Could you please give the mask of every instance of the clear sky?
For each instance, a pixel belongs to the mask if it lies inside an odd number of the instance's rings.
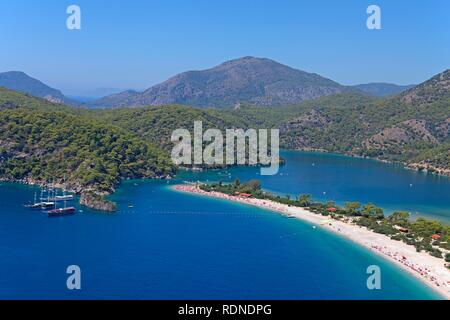
[[[144,89],[180,72],[208,68],[227,60],[245,56],[267,57],[296,68],[322,75],[344,84],[353,84],[379,81],[403,84],[418,83],[450,67],[450,1],[446,0],[311,0],[307,1],[297,0],[130,0],[3,0],[0,6],[0,71],[21,70],[70,95],[80,95],[92,88],[110,87]],[[81,30],[67,30],[66,25],[66,9],[71,3],[81,7]],[[380,5],[382,30],[368,30],[366,26],[367,8],[371,4]]]

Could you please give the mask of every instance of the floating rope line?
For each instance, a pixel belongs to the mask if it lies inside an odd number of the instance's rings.
[[[249,212],[242,212],[238,211],[236,212],[216,211],[202,211],[168,210],[142,210],[138,211],[134,210],[119,210],[118,213],[127,214],[138,213],[142,213],[154,215],[200,215],[207,216],[205,215],[214,216],[231,216],[251,218],[260,218],[263,216],[259,213]]]

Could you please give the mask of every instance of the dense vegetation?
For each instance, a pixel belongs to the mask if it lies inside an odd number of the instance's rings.
[[[449,140],[446,122],[450,115],[450,99],[443,100],[424,106],[409,105],[402,102],[398,98],[388,99],[377,99],[351,94],[327,97],[311,102],[307,102],[293,110],[291,119],[285,121],[281,126],[283,130],[283,141],[286,147],[295,148],[307,148],[322,149],[334,152],[352,153],[369,156],[373,156],[396,161],[413,161],[415,157]]]
[[[260,181],[256,180],[251,180],[243,184],[238,179],[233,183],[229,184],[225,184],[221,182],[207,185],[200,185],[201,189],[208,192],[215,191],[230,195],[245,194],[251,194],[253,198],[262,199],[266,199],[291,206],[306,207],[313,212],[337,220],[344,220],[367,228],[377,233],[384,234],[394,240],[401,241],[414,246],[419,251],[426,251],[435,257],[448,259],[450,247],[450,226],[437,221],[420,218],[412,222],[408,212],[396,212],[386,217],[381,209],[370,203],[363,205],[358,202],[347,202],[344,207],[339,207],[333,202],[322,203],[322,202],[313,201],[310,195],[302,194],[295,199],[291,199],[289,196],[283,197],[266,192],[262,189]]]
[[[168,155],[174,144],[169,140],[174,129],[185,128],[192,132],[194,121],[203,121],[204,130],[211,128],[225,129],[236,128],[280,128],[281,146],[287,149],[319,150],[357,155],[402,162],[414,168],[450,174],[450,72],[448,70],[397,97],[375,98],[356,93],[342,93],[304,102],[298,105],[274,108],[242,105],[235,109],[199,109],[177,105],[107,110],[87,110],[72,108],[6,89],[0,88],[0,178],[6,180],[36,181],[47,183],[53,181],[59,182],[66,177],[68,183],[76,190],[91,189],[105,193],[112,192],[122,178],[159,177],[175,172]]]
[[[230,110],[226,113],[240,118],[249,125],[268,128],[279,127],[281,131],[281,146],[287,149],[317,150],[377,158],[385,160],[401,162],[418,169],[439,170],[443,173],[450,173],[450,98],[448,92],[433,87],[434,91],[426,86],[427,90],[422,88],[418,94],[421,98],[409,102],[406,98],[415,91],[408,91],[402,96],[387,98],[374,98],[355,93],[346,93],[328,96],[305,102],[299,105],[281,108],[263,108],[244,106],[237,110]],[[449,77],[450,72],[446,72],[446,77]]]
[[[51,109],[66,110],[68,111],[72,109],[59,104],[52,103],[44,99],[34,97],[30,95],[18,92],[1,87],[0,88],[0,111],[6,109],[26,108],[31,109]]]
[[[248,122],[242,120],[238,117],[231,115],[225,114],[217,110],[204,110],[182,106],[170,105],[171,106],[124,109],[101,110],[85,111],[92,117],[97,119],[131,131],[148,142],[153,143],[168,151],[173,148],[173,144],[170,140],[173,131],[180,128],[187,129],[193,134],[194,121],[202,121],[204,131],[210,128],[217,128],[223,130],[233,128],[245,128],[249,126]]]
[[[16,94],[11,92],[6,95],[1,95],[0,106],[0,177],[5,180],[24,181],[34,181],[42,183],[61,183],[65,178],[70,188],[78,191],[85,190],[93,190],[103,193],[111,193],[122,178],[160,177],[173,174],[174,170],[167,153],[143,141],[133,134],[122,129],[79,114],[73,114],[62,107],[52,105],[41,100],[18,95],[19,100],[11,100]],[[27,107],[21,106],[26,103]]]
[[[441,170],[441,173],[450,173],[450,98],[448,86],[450,71],[445,71],[426,82],[396,97],[376,98],[357,93],[350,92],[327,96],[296,105],[281,107],[258,107],[242,104],[238,109],[200,109],[176,106],[149,107],[129,109],[86,111],[96,118],[132,131],[149,142],[158,144],[168,151],[172,147],[170,136],[173,129],[184,128],[192,130],[194,121],[199,120],[203,121],[205,128],[218,128],[223,130],[227,128],[281,128],[281,147],[289,149],[317,150],[363,156],[401,162],[418,169],[426,169],[430,171]]]

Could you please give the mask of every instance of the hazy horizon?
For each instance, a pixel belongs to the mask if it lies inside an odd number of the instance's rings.
[[[16,72],[23,72],[29,76],[42,82],[47,85],[61,91],[65,95],[69,97],[90,99],[103,97],[105,96],[130,90],[138,92],[142,92],[151,87],[167,80],[176,74],[170,76],[166,79],[161,80],[160,82],[152,83],[145,87],[138,88],[128,87],[120,88],[102,87],[100,84],[99,86],[87,87],[73,91],[74,90],[64,90],[61,86],[55,85],[56,86],[49,85],[49,83],[29,73],[24,70],[0,70],[0,73],[13,71]],[[363,83],[350,83],[352,84],[341,83],[332,78],[329,79],[335,81],[342,85],[347,86],[354,86],[358,85],[379,83],[390,84],[401,86],[417,85],[431,78],[434,74],[416,83],[397,83],[386,81],[370,81]],[[205,69],[189,70],[181,71],[178,73],[182,73],[192,71],[198,71],[210,69],[209,67]],[[226,61],[234,60],[235,59],[230,59]],[[304,71],[306,70],[300,69],[298,69]],[[216,66],[211,66],[212,68]]]
[[[208,69],[229,60],[245,56],[252,56],[268,58],[297,69],[315,73],[345,85],[381,82],[403,85],[417,84],[450,67],[449,21],[446,16],[450,9],[450,2],[435,0],[424,3],[411,3],[405,0],[395,2],[383,0],[374,2],[353,0],[338,3],[324,0],[312,2],[286,1],[281,2],[248,0],[244,3],[236,1],[219,2],[197,1],[193,3],[178,1],[137,1],[133,3],[78,0],[74,2],[45,0],[38,3],[22,0],[4,4],[0,16],[1,34],[8,49],[0,51],[0,72],[16,70],[22,71],[70,96],[82,96],[93,89],[108,88],[143,90],[184,71]],[[381,7],[382,30],[368,30],[366,26],[367,6],[375,3]],[[66,29],[67,7],[76,3],[81,9],[81,30]]]

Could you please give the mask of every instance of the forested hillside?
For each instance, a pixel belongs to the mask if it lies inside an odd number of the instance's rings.
[[[243,104],[237,109],[200,109],[177,105],[108,110],[83,110],[64,106],[5,89],[0,89],[0,179],[33,182],[62,182],[65,176],[69,186],[76,191],[93,190],[99,193],[112,193],[122,178],[137,178],[162,177],[175,173],[169,155],[173,145],[170,140],[173,130],[180,128],[192,129],[195,121],[203,121],[204,129],[217,128],[224,130],[230,128],[281,128],[281,146],[288,149],[318,150],[364,156],[400,162],[417,169],[426,169],[444,174],[450,173],[450,121],[449,70],[396,97],[376,98],[356,93],[344,93],[332,95],[281,108],[256,107]]]
[[[22,95],[3,89],[0,93],[0,176],[2,180],[48,183],[62,183],[65,177],[69,188],[79,192],[83,190],[91,190],[101,193],[112,193],[121,179],[163,177],[174,173],[174,169],[166,152],[144,141],[130,132],[112,125],[97,121],[73,109],[57,106],[42,100]]]
[[[110,110],[87,111],[99,119],[132,131],[147,141],[160,145],[167,150],[171,149],[170,135],[173,130],[179,128],[191,129],[195,120],[202,120],[206,128],[281,128],[281,146],[287,149],[318,150],[356,155],[401,162],[413,168],[430,170],[445,174],[449,173],[450,163],[449,147],[450,117],[450,103],[448,81],[450,71],[445,71],[420,85],[398,96],[386,98],[378,98],[356,93],[341,93],[303,102],[299,105],[287,106],[280,108],[258,107],[243,104],[237,109],[199,109],[182,106],[168,106]]]
[[[381,99],[367,97],[355,94],[343,94],[326,97],[304,103],[289,110],[290,116],[279,125],[282,130],[283,144],[286,148],[303,149],[317,149],[335,152],[355,154],[389,160],[403,162],[412,167],[423,169],[436,170],[442,173],[449,173],[450,165],[450,89],[449,82],[450,72],[447,70],[415,88],[412,89],[397,97]]]
[[[206,110],[182,106],[170,105],[169,106],[153,107],[147,107],[127,109],[98,110],[92,111],[82,111],[97,119],[131,131],[142,138],[146,141],[159,146],[168,152],[172,149],[173,144],[170,140],[173,131],[180,128],[187,129],[193,134],[194,121],[201,121],[203,124],[204,131],[210,128],[218,128],[222,130],[229,128],[244,128],[249,127],[251,123],[234,115],[211,109]]]

